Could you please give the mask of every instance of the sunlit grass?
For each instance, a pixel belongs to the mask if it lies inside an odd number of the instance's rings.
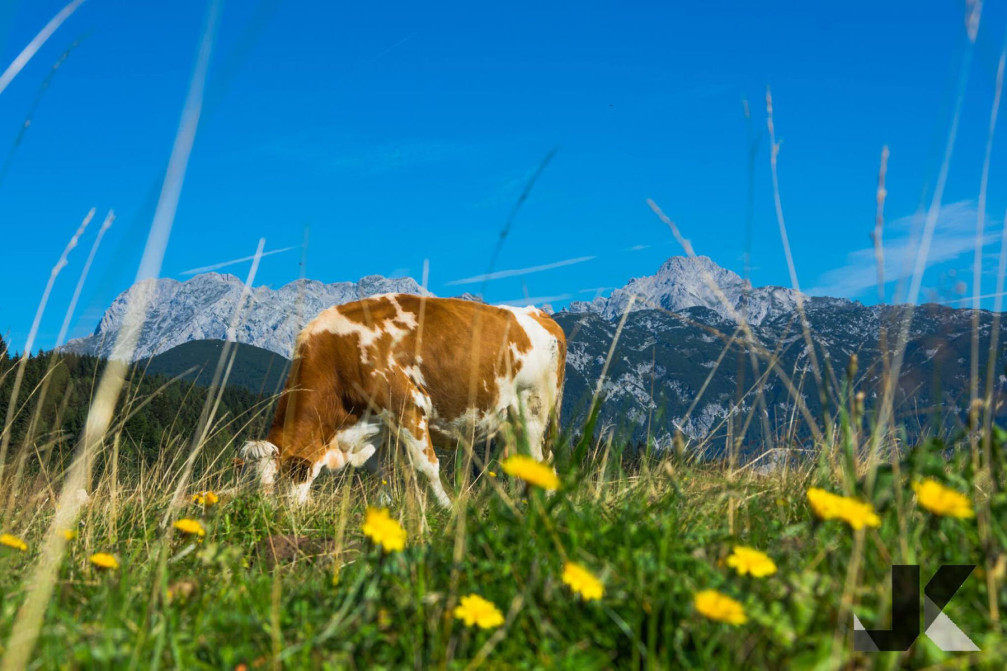
[[[87,501],[79,534],[69,542],[36,651],[40,667],[120,665],[157,658],[165,668],[271,668],[275,662],[292,667],[463,667],[477,659],[492,667],[609,668],[613,667],[776,668],[843,662],[918,667],[952,662],[1000,669],[1007,656],[1000,623],[990,616],[986,565],[1004,577],[1007,498],[998,493],[991,502],[993,545],[983,544],[974,519],[933,514],[914,495],[913,484],[928,478],[966,496],[972,489],[967,436],[958,448],[933,442],[907,454],[896,469],[882,467],[873,495],[856,479],[850,501],[873,509],[879,524],[852,528],[844,518],[820,519],[808,491],[837,489],[826,463],[802,461],[772,472],[732,471],[725,463],[663,458],[609,458],[603,470],[596,459],[559,461],[560,488],[551,494],[512,475],[480,479],[466,491],[461,563],[453,560],[461,516],[419,506],[421,494],[407,469],[392,467],[385,477],[399,497],[387,513],[366,506],[377,499],[380,477],[350,472],[318,483],[311,502],[300,509],[214,480],[219,502],[209,506],[192,499],[210,490],[210,483],[194,482],[192,494],[173,506],[171,489],[147,488],[137,479],[121,481],[116,512],[103,486]],[[943,653],[922,638],[909,653],[854,654],[849,639],[849,622],[838,622],[852,553],[862,552],[852,597],[855,611],[864,622],[882,624],[890,599],[887,574],[891,563],[919,563],[925,580],[941,563],[975,563],[980,566],[945,611],[983,650],[977,654]],[[0,641],[8,636],[51,513],[44,510],[3,531],[23,541],[28,551],[0,546]],[[1002,433],[994,438],[995,454],[1002,455]],[[993,599],[1007,608],[1002,588]],[[167,516],[175,533],[159,524]],[[993,470],[1002,479],[1004,461]]]

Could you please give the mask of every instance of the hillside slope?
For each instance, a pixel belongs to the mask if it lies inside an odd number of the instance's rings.
[[[184,343],[153,357],[138,362],[137,367],[149,374],[161,374],[171,376],[178,376],[203,386],[210,384],[223,350],[224,340],[197,340]],[[233,342],[232,356],[233,360],[227,382],[228,386],[244,388],[261,396],[269,396],[281,390],[290,364],[289,360],[278,354],[256,346]]]

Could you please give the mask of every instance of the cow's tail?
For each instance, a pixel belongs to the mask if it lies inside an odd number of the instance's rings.
[[[561,428],[560,424],[565,377],[565,369],[567,350],[567,344],[565,336],[561,329],[555,343],[556,386],[554,402],[549,414],[544,447],[551,462],[552,452],[561,434]]]

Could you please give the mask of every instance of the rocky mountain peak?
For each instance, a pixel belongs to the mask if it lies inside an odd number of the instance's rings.
[[[624,313],[632,300],[631,310],[660,309],[676,312],[695,307],[707,308],[725,319],[733,320],[737,316],[743,316],[748,323],[756,325],[790,313],[796,308],[797,293],[790,289],[772,286],[752,288],[750,283],[731,270],[723,268],[706,256],[690,257],[674,256],[665,261],[655,274],[631,279],[624,287],[614,290],[608,298],[599,297],[590,302],[574,302],[568,310],[572,312],[593,312],[610,319],[616,319]]]
[[[92,335],[70,341],[62,348],[66,351],[109,357],[112,353],[116,334],[122,328],[128,303],[139,295],[147,294],[148,306],[133,359],[152,356],[191,340],[226,339],[235,314],[242,316],[233,335],[238,342],[255,345],[289,357],[297,332],[316,314],[327,307],[382,293],[430,294],[411,278],[388,278],[378,275],[367,276],[356,282],[325,283],[307,279],[296,280],[277,289],[261,286],[251,289],[247,305],[242,306],[243,281],[234,275],[204,272],[183,282],[169,278],[140,281],[118,296],[106,311]]]

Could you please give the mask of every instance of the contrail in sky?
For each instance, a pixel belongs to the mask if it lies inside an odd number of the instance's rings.
[[[203,267],[182,271],[179,275],[189,275],[207,272],[231,265],[252,260],[257,257],[253,255],[227,261]],[[289,247],[270,251],[262,253],[259,257],[263,257],[288,251],[300,248],[297,246]]]
[[[447,285],[456,285],[486,281],[529,274],[553,269],[594,260],[597,256],[584,256],[532,267],[497,271],[485,274],[462,279],[454,280],[444,283]]]

